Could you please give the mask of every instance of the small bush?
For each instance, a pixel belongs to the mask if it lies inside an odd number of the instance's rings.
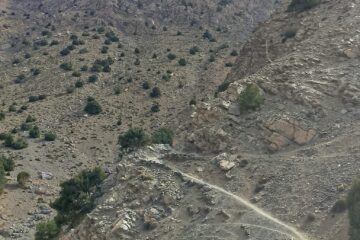
[[[66,55],[70,54],[71,50],[70,52],[69,48],[64,48],[64,49],[60,51],[60,55],[63,56],[68,56]]]
[[[88,70],[88,66],[86,65],[83,66],[79,69],[84,72]]]
[[[107,46],[103,46],[101,49],[101,53],[104,54],[108,53],[109,48]]]
[[[0,193],[4,192],[3,191],[3,189],[6,183],[6,176],[5,178],[6,174],[3,166],[0,162]]]
[[[351,188],[348,194],[347,199],[348,216],[350,221],[350,231],[349,229],[350,240],[358,240],[360,237],[360,179],[356,179],[353,183]]]
[[[28,144],[24,138],[20,137],[17,139],[16,140],[16,141],[12,143],[11,148],[13,148],[15,150],[20,150],[25,148],[29,145]]]
[[[1,111],[0,112],[0,121],[4,120],[5,118],[5,113]]]
[[[13,171],[15,167],[15,163],[13,158],[11,157],[7,157],[3,155],[0,155],[0,165],[2,164],[5,171],[10,172],[8,171]]]
[[[240,108],[242,111],[251,110],[255,110],[260,107],[261,104],[263,104],[264,100],[260,93],[260,90],[258,86],[254,84],[248,84],[245,89],[241,92],[238,99],[240,107]]]
[[[148,138],[143,129],[139,128],[130,128],[127,132],[122,135],[119,136],[119,144],[124,148],[136,148],[141,147],[146,145],[148,141]]]
[[[137,48],[135,48],[134,52],[135,54],[139,54],[140,52],[141,51]]]
[[[228,63],[225,63],[225,67],[232,67],[233,65],[234,64],[230,62],[226,62]]]
[[[89,75],[88,82],[93,83],[94,83],[98,80],[98,76],[96,75],[91,75],[90,77]]]
[[[232,56],[238,56],[238,52],[235,50],[231,50],[233,51],[229,54]]]
[[[101,113],[102,111],[102,109],[100,105],[94,98],[90,97],[87,99],[87,103],[84,109],[84,111],[91,115],[96,115]]]
[[[159,88],[160,87],[154,87],[151,92],[150,95],[152,98],[157,98],[161,96],[161,92]]]
[[[190,105],[196,105],[197,103],[196,97],[194,96],[193,96],[190,101],[189,104]]]
[[[36,118],[30,115],[28,115],[26,119],[26,123],[35,122],[36,120]]]
[[[32,123],[22,123],[20,126],[21,131],[29,131],[32,127]]]
[[[17,176],[17,180],[18,184],[22,187],[25,187],[26,185],[26,184],[30,178],[30,174],[27,172],[24,171],[20,172]]]
[[[65,62],[67,63],[64,63],[60,64],[60,68],[66,71],[71,71],[73,68],[71,63]]]
[[[38,127],[36,126],[35,126],[31,129],[30,129],[29,133],[29,137],[32,138],[39,138],[40,136],[40,131]]]
[[[190,48],[189,52],[191,55],[195,55],[196,53],[200,51],[200,50],[197,46],[193,46],[195,47]]]
[[[180,66],[186,66],[187,65],[187,61],[183,58],[181,58],[178,63],[179,63]]]
[[[315,7],[321,3],[321,0],[292,0],[289,6],[288,7],[287,11],[290,12],[302,12],[311,9]]]
[[[134,65],[138,66],[139,64],[140,66],[140,60],[137,58],[134,63]]]
[[[75,77],[81,77],[81,73],[77,71],[76,71],[72,73],[72,76]]]
[[[173,60],[176,59],[176,55],[172,53],[169,53],[167,56],[167,57],[169,60]]]
[[[143,89],[148,90],[146,89],[150,89],[150,83],[148,81],[144,81],[142,85]]]
[[[153,133],[152,138],[152,143],[157,144],[167,144],[172,145],[173,141],[173,132],[169,129],[165,128],[161,128]]]
[[[44,134],[44,140],[47,141],[55,141],[56,139],[56,134],[52,132],[48,132]]]
[[[154,112],[155,113],[160,111],[160,104],[156,102],[154,102],[151,108],[151,112]]]
[[[114,89],[114,94],[116,95],[120,95],[121,91],[121,87],[120,86],[116,86]]]
[[[48,220],[50,221],[43,222],[36,225],[36,227],[35,240],[48,240],[55,239],[59,233],[60,231],[60,229],[56,222],[53,220]]]

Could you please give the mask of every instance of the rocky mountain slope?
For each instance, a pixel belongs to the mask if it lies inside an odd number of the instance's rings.
[[[5,238],[33,239],[35,224],[54,215],[54,211],[48,206],[58,195],[60,182],[75,175],[81,170],[100,165],[110,169],[117,160],[118,152],[117,136],[132,126],[140,126],[151,132],[163,126],[176,130],[180,123],[187,120],[193,108],[188,104],[193,98],[198,102],[213,98],[214,90],[227,76],[240,48],[258,22],[267,18],[280,5],[280,1],[209,1],[200,3],[196,1],[145,1],[94,1],[29,1],[6,0],[0,2],[0,100],[1,104],[0,111],[5,113],[5,119],[0,121],[0,133],[9,133],[16,139],[24,139],[28,146],[20,150],[4,147],[1,139],[0,153],[14,158],[16,163],[15,171],[9,174],[4,193],[0,197],[0,235]],[[95,98],[102,107],[102,114],[94,116],[85,113],[84,109],[88,96]],[[16,175],[23,170],[31,175],[27,188],[20,188],[16,182]],[[28,125],[36,125],[40,131],[41,138],[30,139]],[[55,141],[43,141],[46,132],[54,132],[57,136]],[[154,98],[150,96],[154,86],[161,90],[161,96]],[[25,123],[28,116],[35,117],[34,123]],[[183,67],[179,62],[183,57],[187,64]],[[98,65],[106,62],[106,68]]]
[[[91,235],[100,238],[112,239],[119,234],[123,237],[143,239],[265,239],[317,239],[337,240],[348,239],[347,212],[340,206],[353,179],[358,174],[359,140],[359,90],[357,65],[359,61],[359,39],[356,27],[359,8],[359,1],[328,1],[308,11],[296,14],[283,11],[261,25],[242,48],[235,64],[225,80],[230,83],[228,89],[218,93],[217,98],[198,104],[189,117],[177,130],[178,149],[187,152],[197,152],[197,155],[165,154],[158,149],[142,150],[133,156],[120,160],[117,174],[112,175],[122,183],[110,182],[111,188],[96,208],[77,229],[71,232],[67,239],[86,239],[85,229],[95,228]],[[255,83],[262,89],[265,102],[258,112],[240,113],[237,99],[239,94],[248,83]],[[136,166],[153,177],[135,185],[139,192],[134,199],[123,199],[118,193],[117,187],[123,187],[143,175],[138,173],[124,175],[123,165]],[[226,194],[222,190],[248,199],[257,206],[271,213],[276,218],[299,230],[300,236],[269,219],[258,219],[259,215]],[[109,217],[105,212],[107,208],[116,209],[119,215]],[[202,180],[201,184],[184,173]],[[159,162],[155,166],[143,160]],[[147,191],[155,195],[149,199]],[[149,187],[151,181],[154,185]]]

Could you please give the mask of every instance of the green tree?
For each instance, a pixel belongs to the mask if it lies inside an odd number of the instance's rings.
[[[55,218],[57,225],[68,224],[73,227],[83,215],[91,211],[95,206],[94,200],[101,195],[100,185],[105,178],[105,174],[103,170],[98,167],[92,170],[84,170],[79,174],[73,178],[61,184],[61,188],[60,196],[52,205],[53,208],[57,210],[58,214]]]
[[[12,157],[7,157],[4,155],[0,155],[0,165],[3,165],[4,170],[10,172],[8,171],[13,171],[15,167],[15,163]]]
[[[94,99],[95,98],[90,97],[87,99],[87,103],[84,109],[84,111],[91,115],[96,115],[101,113],[102,111],[101,105]]]

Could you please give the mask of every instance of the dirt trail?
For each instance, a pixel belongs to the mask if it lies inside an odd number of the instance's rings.
[[[259,215],[277,224],[285,229],[289,231],[289,232],[285,232],[275,229],[271,229],[264,226],[253,225],[255,226],[265,228],[269,230],[277,232],[289,236],[289,233],[294,237],[294,240],[309,240],[305,235],[301,233],[293,227],[272,216],[272,215],[268,213],[246,200],[245,199],[230,192],[221,187],[212,184],[191,175],[183,172],[175,167],[169,165],[157,159],[153,158],[145,160],[145,161],[150,163],[159,164],[170,169],[175,173],[195,182],[201,185],[207,186],[212,189],[216,190],[234,199],[241,204],[248,208],[252,210]]]

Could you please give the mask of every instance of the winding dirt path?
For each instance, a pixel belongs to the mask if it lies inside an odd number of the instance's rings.
[[[169,169],[175,173],[194,182],[208,187],[232,198],[249,209],[253,210],[257,214],[272,222],[277,224],[287,230],[289,232],[284,232],[279,230],[257,225],[252,226],[257,227],[280,233],[281,234],[289,236],[290,235],[296,240],[310,240],[302,233],[301,233],[296,229],[290,225],[280,220],[251,203],[245,199],[230,192],[219,186],[214,185],[196,177],[189,174],[183,172],[175,167],[169,165],[157,159],[146,159],[145,162],[157,164],[165,167]]]

